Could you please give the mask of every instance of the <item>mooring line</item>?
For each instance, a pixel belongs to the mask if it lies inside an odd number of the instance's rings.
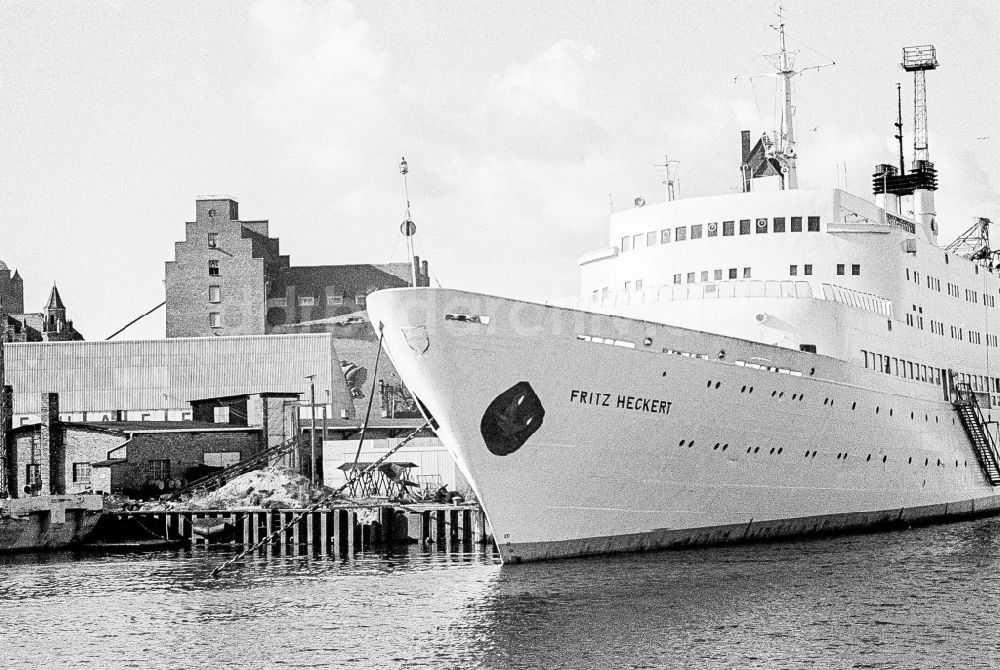
[[[285,531],[297,523],[308,514],[315,511],[331,499],[350,487],[358,480],[368,476],[393,454],[412,440],[423,430],[431,425],[428,421],[409,434],[398,444],[332,492],[302,510],[290,520],[250,547],[245,549],[239,554],[216,567],[211,573],[212,577],[217,577],[224,570],[258,549],[268,544]]]

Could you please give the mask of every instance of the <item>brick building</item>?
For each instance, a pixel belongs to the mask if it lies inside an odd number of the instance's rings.
[[[222,335],[253,335],[270,333],[276,328],[293,324],[317,321],[364,310],[366,296],[374,290],[411,285],[411,270],[416,269],[417,285],[429,285],[427,262],[414,258],[414,269],[407,263],[292,267],[289,256],[280,254],[279,238],[269,236],[268,221],[243,221],[239,219],[238,203],[229,196],[207,196],[196,200],[196,221],[186,223],[185,240],[175,244],[175,259],[166,263],[166,333],[168,338]]]

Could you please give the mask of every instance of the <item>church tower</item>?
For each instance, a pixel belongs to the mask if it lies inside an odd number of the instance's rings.
[[[72,330],[72,323],[66,321],[66,309],[57,288],[54,283],[48,301],[43,311],[43,332],[46,340],[56,340],[61,339],[58,335]]]

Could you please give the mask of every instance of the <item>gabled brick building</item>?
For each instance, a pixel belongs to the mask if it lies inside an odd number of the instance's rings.
[[[414,268],[408,263],[317,266],[296,267],[291,265],[289,256],[280,254],[279,239],[269,236],[269,221],[240,221],[238,203],[229,196],[207,196],[196,200],[196,220],[186,224],[185,239],[175,244],[175,259],[166,263],[166,337],[191,337],[221,335],[260,335],[284,326],[320,320],[364,310],[366,296],[374,290],[410,286],[412,269],[420,286],[429,286],[428,264],[413,258]]]

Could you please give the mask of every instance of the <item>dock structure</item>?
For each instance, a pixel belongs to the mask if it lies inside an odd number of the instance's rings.
[[[224,545],[250,547],[277,532],[269,544],[284,551],[314,551],[321,554],[349,555],[372,548],[385,548],[416,542],[440,551],[475,551],[494,542],[485,516],[480,507],[473,505],[421,504],[325,508],[303,513],[301,509],[230,510],[106,511],[99,535],[106,540],[120,540],[142,534],[141,540],[156,537],[166,541],[183,541],[193,546]]]

